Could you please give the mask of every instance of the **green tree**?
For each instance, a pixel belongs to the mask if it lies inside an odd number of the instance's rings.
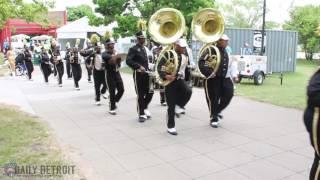
[[[86,16],[90,17],[94,15],[93,11],[91,7],[87,5],[82,5],[75,7],[71,7],[67,8],[67,10],[68,18],[67,16],[68,21],[74,21],[83,17]]]
[[[312,60],[313,56],[314,53],[320,50],[320,44],[319,46],[320,38],[316,32],[318,27],[320,23],[320,6],[316,6],[308,5],[309,6],[295,7],[290,13],[290,17],[291,19],[284,24],[284,29],[298,31],[299,33],[299,44],[301,44],[304,51],[305,51],[307,61],[308,60]]]
[[[213,7],[214,3],[214,0],[187,0],[189,1],[181,0],[174,0],[176,1],[168,0],[135,0],[131,1],[125,0],[96,0],[92,1],[98,6],[95,11],[103,15],[105,18],[100,18],[90,19],[90,23],[97,25],[102,22],[106,25],[114,21],[117,21],[118,27],[114,29],[115,35],[128,36],[134,35],[135,32],[138,31],[137,22],[139,18],[144,18],[142,19],[148,20],[155,11],[162,8],[169,7],[178,9],[182,12],[186,20],[187,27],[191,26],[192,17],[199,9],[207,7]],[[133,12],[137,10],[141,13],[141,17],[137,17]]]
[[[22,0],[0,0],[0,28],[4,25],[7,20],[11,18],[20,18],[25,20],[29,22],[34,21],[34,22],[38,22],[44,26],[48,24],[47,14],[48,12],[48,7],[53,7],[54,5],[54,1],[52,0],[35,0],[31,3],[26,3]]]
[[[223,14],[225,18],[226,27],[237,28],[261,28],[262,22],[263,10],[262,12],[263,6],[263,0],[232,0],[228,3],[221,3],[217,5],[219,9]],[[267,21],[266,24],[266,28],[269,29],[274,29],[279,27],[281,26],[277,23],[272,21]],[[267,12],[268,14],[268,10],[267,8]]]

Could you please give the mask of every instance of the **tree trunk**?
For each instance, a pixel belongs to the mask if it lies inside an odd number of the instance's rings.
[[[308,60],[312,61],[313,59],[313,52],[311,52],[305,51],[305,58]]]

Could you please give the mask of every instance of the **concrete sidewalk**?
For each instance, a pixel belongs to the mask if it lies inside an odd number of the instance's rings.
[[[187,106],[187,114],[176,120],[176,126],[179,134],[177,137],[166,134],[166,108],[161,106],[159,102],[159,93],[156,92],[149,108],[153,115],[153,119],[142,123],[137,123],[136,102],[136,97],[131,75],[123,74],[125,93],[119,105],[118,115],[112,116],[107,113],[107,103],[106,99],[100,107],[94,105],[94,93],[93,84],[86,83],[86,75],[84,71],[80,85],[81,91],[73,91],[73,81],[64,79],[64,87],[60,88],[56,86],[56,80],[51,77],[49,85],[45,85],[39,71],[35,66],[34,81],[30,82],[22,79],[14,80],[4,78],[0,80],[1,91],[0,101],[20,105],[24,109],[35,113],[50,124],[64,148],[69,152],[78,167],[83,170],[88,179],[118,180],[188,180],[192,179],[203,180],[294,180],[308,179],[308,173],[312,160],[313,152],[302,121],[302,111],[280,107],[253,101],[236,96],[227,110],[223,113],[224,117],[220,128],[214,129],[209,126],[208,110],[203,89],[194,88],[192,97]]]

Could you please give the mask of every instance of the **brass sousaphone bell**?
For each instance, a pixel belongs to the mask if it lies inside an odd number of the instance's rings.
[[[223,35],[224,31],[224,19],[221,13],[218,11],[214,9],[210,8],[204,8],[206,9],[202,9],[193,17],[192,26],[192,31],[197,40],[199,40],[205,43],[199,51],[198,62],[199,64],[199,58],[203,56],[204,54],[202,53],[206,53],[205,64],[211,71],[212,69],[212,73],[216,73],[218,70],[220,63],[221,59],[219,49],[215,46],[215,42]],[[201,69],[199,69],[200,73],[203,77],[205,77],[201,71]]]
[[[163,8],[154,13],[151,17],[148,24],[148,30],[150,35],[152,39],[160,44],[164,45],[165,47],[161,52],[156,62],[156,80],[160,83],[158,84],[165,86],[172,82],[170,81],[161,79],[158,73],[158,66],[160,59],[165,59],[166,63],[165,61],[163,68],[169,74],[176,74],[178,66],[178,58],[177,54],[174,49],[173,43],[177,41],[183,34],[185,30],[185,20],[181,12],[175,9],[171,8]]]

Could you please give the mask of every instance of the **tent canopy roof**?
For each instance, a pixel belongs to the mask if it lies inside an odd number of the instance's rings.
[[[97,26],[99,27],[89,25],[89,20],[86,16],[79,19],[68,24],[57,29],[58,37],[59,35],[59,33],[83,33],[92,32],[96,32],[102,35],[108,30],[111,30],[111,28],[107,26]]]

